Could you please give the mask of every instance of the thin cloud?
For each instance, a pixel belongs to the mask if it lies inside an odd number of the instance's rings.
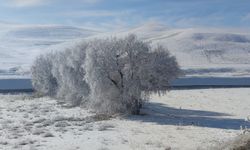
[[[10,3],[9,1],[8,6],[17,7],[29,7],[41,5],[47,2],[46,0],[10,0]]]
[[[7,6],[12,7],[32,7],[39,6],[47,4],[56,3],[63,3],[68,1],[64,0],[53,0],[55,1],[49,0],[10,0],[7,2]],[[89,4],[94,4],[99,2],[103,0],[76,0],[76,2],[84,3]]]
[[[87,3],[92,3],[93,4],[101,2],[103,0],[80,0],[80,2]]]
[[[219,26],[220,22],[221,22],[225,19],[224,18],[222,15],[215,13],[213,14],[212,14],[202,17],[194,17],[188,16],[182,17],[178,19],[175,20],[174,23],[175,21],[174,25],[178,27],[194,27],[205,26],[209,24],[209,26],[217,26],[215,25]],[[204,17],[206,18],[204,21]]]
[[[116,11],[100,10],[88,10],[84,11],[75,11],[60,13],[59,15],[69,16],[74,17],[118,17],[130,15],[135,11],[131,10],[123,11],[118,12]]]

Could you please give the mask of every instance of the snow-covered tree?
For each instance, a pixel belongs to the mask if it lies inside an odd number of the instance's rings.
[[[169,88],[169,82],[173,80],[180,75],[181,75],[181,71],[179,67],[175,57],[170,55],[169,51],[161,46],[157,46],[155,49],[146,55],[145,56],[145,62],[141,62],[140,72],[140,76],[141,86],[144,91],[149,93],[154,92],[161,92],[165,93]]]
[[[55,94],[57,90],[58,84],[56,80],[56,78],[54,78],[51,71],[52,69],[52,57],[54,57],[50,54],[45,54],[47,55],[41,55],[35,59],[33,66],[31,68],[32,80],[32,84],[34,88],[39,94],[43,95],[47,95],[51,96],[55,95]]]
[[[150,44],[137,39],[133,34],[123,39],[119,39],[113,38],[114,39],[96,40],[92,41],[87,49],[85,65],[86,73],[86,80],[90,87],[90,105],[97,111],[106,113],[121,112],[128,112],[134,114],[139,114],[141,105],[145,99],[143,98],[149,94],[147,93],[164,91],[168,88],[169,82],[177,77],[180,72],[178,65],[174,57],[169,55],[168,51],[160,46],[155,49],[151,49]]]
[[[32,81],[34,89],[39,93],[43,95],[53,96],[59,100],[75,106],[79,104],[87,99],[89,93],[89,89],[87,84],[84,79],[85,74],[85,70],[82,66],[85,60],[85,52],[87,47],[87,43],[82,43],[76,45],[72,47],[61,51],[57,51],[51,52],[45,55],[41,55],[36,59],[32,68]]]
[[[84,79],[85,73],[85,69],[81,66],[84,64],[85,58],[85,52],[87,47],[87,43],[84,43],[77,45],[72,48],[67,49],[63,51],[59,51],[54,53],[54,55],[52,71],[53,76],[55,77],[58,83],[58,89],[56,95],[57,98],[64,101],[69,103],[75,106],[80,104],[81,102],[86,101],[86,99],[89,93],[89,89],[87,84]]]
[[[166,91],[169,87],[170,81],[174,79],[180,74],[180,70],[176,61],[175,57],[171,56],[167,50],[160,46],[152,48],[149,43],[137,39],[135,35],[131,35],[120,39],[113,38],[109,39],[98,39],[72,47],[62,51],[54,52],[38,57],[32,68],[32,81],[35,89],[40,93],[58,98],[74,105],[78,105],[84,101],[86,106],[89,106],[98,112],[105,113],[112,113],[117,112],[139,114],[142,105],[149,95],[150,93],[155,92],[161,93]]]

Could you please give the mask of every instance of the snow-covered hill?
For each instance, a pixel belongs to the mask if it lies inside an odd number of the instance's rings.
[[[199,73],[208,74],[212,72],[217,73],[223,73],[223,75],[233,75],[232,72],[234,72],[234,75],[245,76],[243,75],[250,76],[250,31],[242,29],[226,29],[204,28],[173,29],[171,29],[159,24],[151,23],[131,30],[127,32],[122,32],[123,36],[129,33],[135,33],[140,37],[146,40],[150,41],[154,44],[159,44],[164,46],[168,48],[171,53],[176,56],[182,68],[186,69],[188,73],[201,72]]]
[[[234,66],[239,64],[241,65],[245,64],[250,65],[250,33],[243,30],[230,29],[211,29],[213,28],[205,29],[200,28],[178,29],[170,29],[161,25],[157,24],[148,24],[129,31],[131,33],[135,33],[141,37],[154,43],[158,43],[166,47],[175,55],[176,55],[179,62],[183,67],[203,67],[228,66]]]
[[[6,75],[19,74],[28,74],[30,65],[36,56],[41,53],[44,53],[52,49],[60,49],[68,46],[70,42],[68,41],[76,41],[93,38],[113,35],[124,36],[130,33],[137,34],[139,38],[147,41],[151,41],[153,45],[160,44],[168,48],[171,53],[176,56],[180,65],[185,71],[187,75],[192,76],[250,76],[250,31],[246,29],[234,29],[212,28],[190,28],[182,29],[170,28],[158,23],[149,23],[138,27],[123,31],[117,32],[101,33],[96,31],[68,26],[48,25],[21,25],[0,23],[0,78]]]
[[[0,78],[4,78],[7,76],[13,77],[13,75],[17,76],[25,74],[29,75],[29,69],[35,57],[41,53],[44,53],[51,50],[51,46],[60,44],[64,43],[68,41],[85,38],[99,33],[99,32],[86,29],[79,28],[67,26],[49,25],[24,25],[8,24],[0,23]]]

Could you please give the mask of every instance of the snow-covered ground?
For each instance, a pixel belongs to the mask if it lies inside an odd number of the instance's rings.
[[[213,89],[191,90],[174,90],[162,96],[152,95],[150,102],[146,104],[141,116],[117,116],[110,119],[100,115],[96,115],[80,107],[70,108],[64,107],[56,102],[56,100],[47,97],[35,98],[29,95],[0,95],[0,149],[5,150],[20,149],[27,150],[31,149],[38,150],[70,150],[95,149],[99,150],[114,149],[144,149],[165,149],[169,148],[173,149],[194,150],[199,148],[204,149],[208,149],[215,145],[228,140],[238,135],[242,132],[240,128],[250,127],[250,97],[249,88],[234,88],[230,89]]]
[[[61,50],[78,41],[102,37],[110,37],[111,35],[124,36],[130,33],[136,34],[140,38],[147,41],[151,41],[153,45],[160,44],[169,49],[172,54],[176,56],[179,63],[182,68],[188,76],[218,76],[229,77],[231,76],[250,77],[250,33],[249,29],[235,29],[213,28],[187,28],[183,29],[169,28],[164,25],[157,23],[149,23],[133,28],[122,31],[110,32],[102,32],[81,28],[67,26],[53,25],[30,25],[8,24],[1,23],[0,26],[0,78],[17,78],[21,76],[29,77],[29,70],[33,61],[37,55],[53,50]]]

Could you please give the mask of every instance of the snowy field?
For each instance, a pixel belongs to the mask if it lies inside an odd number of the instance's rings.
[[[241,127],[246,127],[250,128],[250,99],[250,88],[233,88],[229,89],[213,89],[191,90],[175,90],[171,91],[164,96],[152,95],[151,100],[142,111],[142,116],[115,116],[108,118],[101,115],[96,115],[83,109],[78,107],[74,108],[63,107],[54,100],[46,97],[39,98],[35,98],[29,95],[0,95],[0,150],[6,150],[18,149],[27,150],[71,150],[94,149],[98,150],[121,149],[140,149],[144,150],[149,149],[157,149],[162,150],[171,148],[172,149],[194,150],[197,149],[212,149],[212,147],[228,140],[242,133]]]

